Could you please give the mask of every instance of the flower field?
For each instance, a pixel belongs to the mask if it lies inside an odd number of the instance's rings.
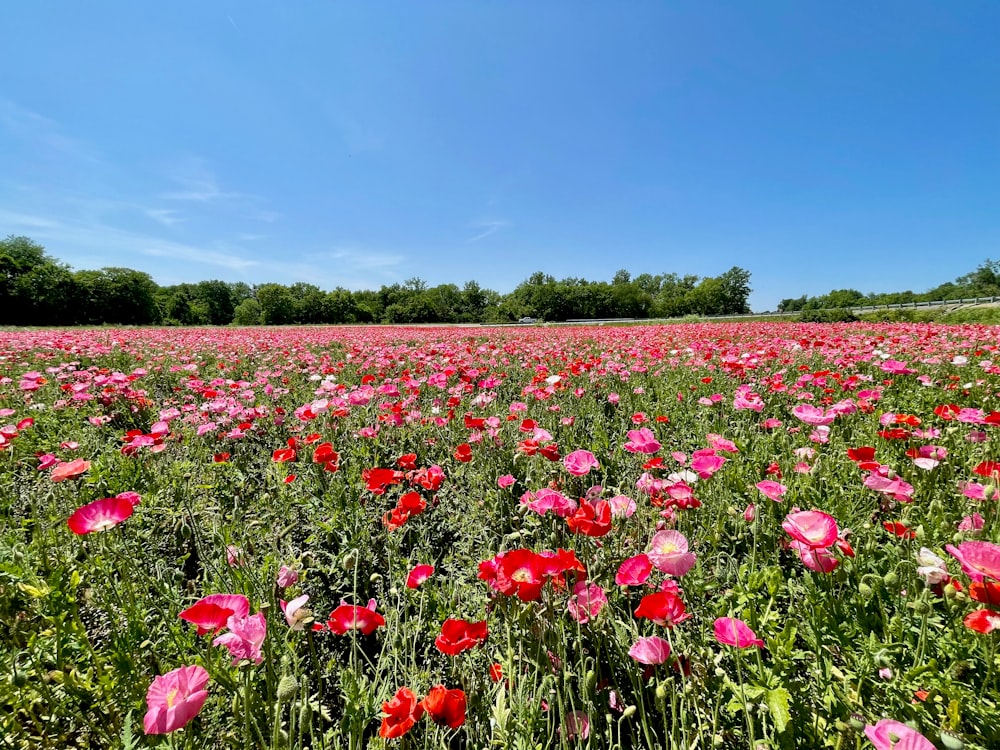
[[[761,324],[619,328],[345,328],[50,330],[0,333],[0,748],[342,748],[1000,748],[1000,519],[1000,330],[984,326]]]

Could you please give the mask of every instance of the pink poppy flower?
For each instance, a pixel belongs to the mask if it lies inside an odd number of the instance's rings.
[[[198,635],[217,632],[225,627],[230,617],[245,618],[249,613],[249,601],[246,596],[231,594],[213,594],[204,597],[190,607],[178,613],[179,618],[196,625]]]
[[[615,579],[616,584],[620,586],[635,586],[643,584],[649,577],[652,571],[653,565],[648,556],[644,553],[629,558],[622,562],[617,572]]]
[[[105,498],[80,507],[67,519],[67,525],[72,532],[78,535],[107,530],[114,527],[131,516],[134,511],[134,505],[126,498]]]
[[[831,424],[837,418],[837,413],[833,411],[826,411],[819,407],[809,404],[798,404],[792,411],[793,415],[802,422],[813,427],[824,426]]]
[[[500,488],[505,489],[513,485],[517,481],[513,475],[507,474],[497,478],[497,483]]]
[[[573,592],[567,603],[567,608],[572,618],[583,625],[597,616],[606,604],[607,600],[604,590],[597,584],[580,581],[574,585]]]
[[[233,545],[227,545],[226,551],[227,555],[227,564],[231,567],[242,567],[245,563],[242,549]]]
[[[627,431],[628,440],[624,445],[625,450],[632,453],[653,454],[659,451],[662,446],[657,440],[653,432],[647,428],[640,428],[642,429]]]
[[[958,531],[970,531],[974,532],[983,529],[985,521],[982,515],[978,513],[974,513],[964,517],[957,527]]]
[[[610,507],[612,516],[617,518],[622,517],[629,518],[636,512],[637,508],[636,502],[627,496],[619,495],[609,499],[607,502]]]
[[[815,572],[830,573],[839,565],[839,561],[827,547],[812,547],[797,540],[793,540],[790,544],[791,548],[795,550],[803,564],[809,569]]]
[[[416,589],[435,572],[434,566],[427,564],[422,564],[414,567],[408,574],[406,582],[406,586],[411,589]]]
[[[770,499],[776,502],[780,502],[783,496],[787,491],[787,487],[781,483],[771,480],[763,480],[755,485],[760,492]]]
[[[963,572],[974,581],[982,581],[985,576],[1000,581],[1000,546],[984,541],[968,541],[960,544],[957,548],[952,545],[945,545],[945,550],[958,560],[962,567]]]
[[[590,721],[589,716],[586,712],[577,710],[569,713],[564,717],[564,727],[567,739],[575,739],[586,740],[590,734]]]
[[[37,469],[40,471],[48,470],[62,461],[53,454],[49,453],[47,454],[38,455],[39,463]]]
[[[747,507],[744,512],[743,515],[744,520],[748,523],[752,523],[755,519],[756,515],[756,509],[755,505],[751,503]]]
[[[902,723],[891,719],[882,719],[874,725],[867,725],[864,730],[866,737],[870,740],[877,750],[936,750],[934,745],[925,737],[917,731]]]
[[[297,571],[284,565],[280,568],[276,579],[276,583],[278,587],[283,589],[293,585],[298,582],[299,578]]]
[[[788,514],[782,524],[782,528],[794,539],[809,547],[816,548],[826,548],[833,544],[837,539],[839,532],[835,518],[824,512],[811,510],[797,512]]]
[[[327,625],[331,631],[342,636],[351,630],[358,630],[364,635],[370,635],[376,628],[385,626],[385,621],[382,615],[376,612],[376,600],[371,598],[365,608],[348,604],[342,601],[340,605],[331,612]]]
[[[243,658],[259,665],[263,660],[261,648],[266,636],[266,621],[264,613],[260,612],[252,616],[244,617],[231,616],[227,621],[229,632],[217,637],[213,641],[213,645],[221,645],[228,649],[233,658],[232,663],[235,667]]]
[[[575,476],[583,476],[589,473],[593,468],[599,468],[599,464],[594,454],[589,451],[580,449],[572,452],[566,455],[563,460],[564,465],[568,472]]]
[[[755,632],[741,620],[736,618],[725,617],[716,619],[714,623],[714,632],[716,640],[721,644],[734,646],[741,649],[753,646],[764,647],[764,642],[758,638]]]
[[[684,535],[675,530],[664,530],[656,533],[651,540],[647,554],[648,558],[657,569],[669,575],[677,577],[685,575],[696,562],[696,556],[688,551],[688,542]]]
[[[714,475],[726,462],[725,457],[710,453],[698,454],[701,452],[696,452],[693,456],[690,465],[691,470],[697,474],[701,479],[707,479]]]
[[[143,721],[144,730],[147,735],[170,733],[187,725],[201,710],[208,694],[205,688],[210,678],[206,670],[200,666],[192,665],[178,668],[163,675],[156,676],[148,689],[146,699],[148,709]]]
[[[53,482],[61,482],[67,479],[75,478],[87,472],[91,466],[91,462],[80,459],[75,459],[68,462],[60,463],[52,470],[50,477]]]
[[[669,657],[671,652],[670,645],[665,639],[656,636],[650,637],[640,638],[633,644],[629,650],[629,655],[638,662],[649,665],[655,665],[664,663]]]

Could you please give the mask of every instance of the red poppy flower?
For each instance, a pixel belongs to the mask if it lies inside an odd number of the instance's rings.
[[[916,538],[916,533],[902,522],[894,521],[896,522],[885,521],[882,526],[889,532],[903,539],[912,539]]]
[[[202,598],[192,606],[178,613],[179,618],[196,625],[198,635],[217,632],[226,627],[229,617],[246,618],[249,614],[249,601],[245,596],[230,594],[214,594]]]
[[[456,460],[464,463],[472,461],[472,451],[471,446],[467,443],[463,443],[457,446],[453,455]]]
[[[366,484],[366,489],[374,494],[379,495],[383,494],[388,486],[403,482],[404,474],[401,472],[386,468],[372,468],[363,470],[362,477]]]
[[[683,601],[674,593],[661,591],[643,597],[638,608],[634,612],[635,617],[648,619],[661,626],[671,627],[691,617],[690,613],[686,613]]]
[[[559,451],[558,443],[549,443],[539,449],[539,453],[547,459],[554,462],[559,461],[561,457]]]
[[[436,492],[442,485],[446,477],[440,466],[434,465],[427,468],[418,470],[409,480],[412,485],[421,487],[432,492]]]
[[[230,453],[226,452],[218,453],[213,455],[213,463],[225,463],[229,461],[230,457]]]
[[[324,442],[317,446],[313,454],[312,461],[315,463],[324,464],[328,466],[331,464],[336,467],[339,467],[339,462],[340,456],[338,452],[334,450],[332,444],[328,442]],[[334,467],[332,471],[337,471]]]
[[[489,677],[492,682],[499,682],[503,677],[503,671],[501,663],[494,663],[490,666],[489,673]]]
[[[996,610],[1000,610],[1000,583],[983,579],[983,581],[973,582],[969,584],[969,594],[970,598]]]
[[[611,511],[609,503],[603,500],[599,500],[594,503],[586,502],[581,502],[577,510],[567,518],[567,524],[571,532],[594,537],[604,536],[610,532],[612,527],[611,520]]]
[[[331,631],[339,635],[344,635],[350,630],[358,630],[364,635],[370,635],[376,628],[385,626],[385,621],[382,615],[375,611],[376,605],[375,599],[370,599],[366,607],[348,605],[344,602],[331,612],[327,625]]]
[[[272,461],[280,463],[296,461],[297,454],[294,448],[292,447],[275,450],[272,455]]]
[[[1000,462],[994,461],[983,461],[972,470],[976,474],[988,478],[996,478],[1000,477]]]
[[[970,629],[983,634],[989,634],[1000,628],[1000,613],[987,609],[981,609],[967,615],[964,619],[964,624]]]
[[[396,462],[396,464],[401,470],[407,471],[416,469],[416,454],[411,453],[402,455]]]
[[[68,479],[77,477],[87,472],[91,466],[91,462],[80,459],[74,459],[74,460],[56,465],[50,474],[50,477],[53,482],[61,482]]]
[[[454,656],[464,652],[485,641],[488,635],[487,621],[475,622],[475,623],[455,618],[449,618],[443,623],[440,635],[436,638],[435,643],[439,651],[448,655]]]
[[[472,415],[468,413],[464,415],[464,425],[467,429],[474,430],[481,430],[485,428],[485,418],[473,418]]]
[[[401,687],[396,693],[392,700],[383,703],[383,711],[386,715],[383,720],[379,730],[379,735],[384,738],[389,739],[399,738],[406,734],[423,715],[425,711],[424,707],[413,692],[408,687]]]
[[[443,685],[435,685],[429,692],[422,702],[423,707],[434,722],[455,729],[465,724],[467,703],[465,693],[460,689],[448,689]]]

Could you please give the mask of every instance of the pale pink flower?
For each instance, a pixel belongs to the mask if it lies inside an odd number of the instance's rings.
[[[938,556],[926,547],[922,547],[915,556],[918,563],[917,573],[928,587],[949,580],[950,576],[945,560]]]
[[[965,516],[958,525],[957,529],[960,531],[980,531],[984,526],[984,519],[982,515],[978,513],[972,513],[974,514]]]
[[[783,496],[787,491],[787,487],[780,483],[772,480],[763,480],[755,485],[760,492],[770,499],[776,502],[780,502]]]
[[[669,575],[680,577],[687,573],[696,561],[696,556],[688,551],[688,542],[685,536],[676,530],[664,530],[656,533],[651,540],[647,554],[648,558],[657,569]]]
[[[810,404],[798,404],[792,411],[793,415],[802,422],[813,427],[830,425],[836,418],[838,413],[831,411],[825,411],[821,408]]]
[[[839,560],[832,553],[829,548],[823,547],[812,547],[797,540],[793,540],[790,544],[791,548],[796,551],[802,563],[809,569],[815,572],[826,573],[832,572],[839,564]]]
[[[277,587],[284,589],[297,583],[299,579],[297,571],[284,565],[280,567],[276,580]]]
[[[670,657],[671,649],[668,641],[662,638],[656,636],[640,638],[633,644],[629,650],[629,655],[638,662],[649,665],[656,665],[664,663]]]
[[[627,496],[619,495],[609,499],[608,502],[613,517],[623,517],[627,518],[632,516],[637,510],[637,506],[635,501]]]
[[[288,602],[281,600],[279,602],[287,623],[290,628],[295,631],[300,631],[304,629],[305,620],[312,614],[304,606],[309,599],[309,595],[302,595]]]

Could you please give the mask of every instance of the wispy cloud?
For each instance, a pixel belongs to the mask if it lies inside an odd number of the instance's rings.
[[[99,153],[89,144],[68,135],[57,121],[22,106],[8,99],[0,98],[0,129],[8,135],[31,144],[31,147],[46,156],[56,156],[62,159],[95,163],[100,161]]]
[[[167,242],[153,238],[136,238],[136,248],[138,252],[146,256],[167,258],[174,260],[224,268],[235,271],[243,271],[262,265],[259,261],[248,258],[245,254],[228,253],[179,243]]]
[[[493,234],[510,225],[510,222],[505,220],[481,220],[468,223],[468,227],[480,230],[476,235],[466,240],[469,242],[475,242],[483,239]]]
[[[143,213],[155,221],[169,227],[183,222],[185,220],[180,217],[177,211],[172,209],[156,209],[149,208],[143,209]]]

